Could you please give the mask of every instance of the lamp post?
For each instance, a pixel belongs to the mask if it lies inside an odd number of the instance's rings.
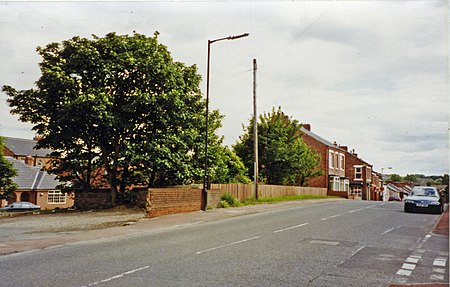
[[[205,143],[205,152],[204,175],[203,181],[202,198],[202,204],[203,202],[202,210],[206,211],[207,207],[207,189],[209,184],[208,171],[208,142],[209,108],[209,91],[210,57],[210,47],[212,43],[225,40],[233,40],[249,36],[249,33],[239,34],[241,35],[231,36],[225,37],[212,40],[208,40],[207,59],[207,69],[206,92],[206,120]]]
[[[384,187],[384,177],[383,173],[384,169],[392,169],[392,167],[388,167],[384,168],[381,168],[381,188],[382,186],[383,195],[385,194]],[[384,201],[384,198],[383,199]]]

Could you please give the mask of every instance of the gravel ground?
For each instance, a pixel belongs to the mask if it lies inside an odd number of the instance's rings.
[[[25,233],[29,234],[36,233],[62,232],[71,231],[101,229],[110,227],[127,225],[132,224],[145,217],[145,211],[138,209],[117,208],[104,211],[75,211],[39,214],[25,213],[19,213],[3,214],[0,218],[0,233],[4,231]]]

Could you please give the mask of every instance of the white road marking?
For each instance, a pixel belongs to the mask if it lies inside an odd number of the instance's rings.
[[[413,271],[407,270],[399,269],[397,273],[395,274],[405,276],[410,276],[412,272]]]
[[[366,247],[367,246],[363,246],[359,248],[354,252],[353,252],[351,256],[353,257],[355,255],[360,251]]]
[[[274,231],[273,232],[273,233],[277,233],[293,229],[304,226],[310,224],[308,223],[304,223],[299,225],[289,227],[287,228],[282,229]]]
[[[444,273],[446,272],[445,268],[433,268],[433,272],[436,273],[446,274]]]
[[[337,217],[343,215],[341,214],[337,214],[332,216],[326,217],[321,219],[322,221]]]
[[[416,266],[417,265],[413,264],[404,263],[401,268],[409,270],[414,270]]]
[[[309,242],[311,243],[309,244],[315,244],[330,245],[335,246],[339,244],[339,242],[333,241],[329,241],[317,240],[313,240]]]
[[[444,275],[432,274],[430,277],[431,280],[439,281],[444,280]]]
[[[422,241],[425,242],[432,236],[428,234],[429,235],[426,235]]]
[[[382,234],[386,234],[389,233],[389,232],[394,230],[396,228],[394,227],[392,228],[387,230],[382,233]]]
[[[348,211],[348,213],[354,213],[352,212],[362,211],[362,209],[358,209],[354,210]]]
[[[378,205],[374,205],[366,207],[367,209],[376,207]]]
[[[108,282],[125,276],[148,268],[151,266],[145,266],[136,269],[130,270],[126,272],[110,277],[102,280],[91,283],[87,285],[81,286],[84,287],[88,287],[98,285],[98,284]]]
[[[436,258],[433,263],[434,267],[435,266],[445,267],[447,259],[443,258]]]
[[[407,263],[414,263],[414,264],[418,263],[419,259],[420,258],[414,258],[410,256],[411,257],[409,257],[404,261]]]
[[[226,247],[233,245],[239,244],[242,243],[253,240],[260,238],[262,236],[256,236],[254,237],[253,237],[245,239],[238,241],[223,245],[207,249],[196,252],[196,254],[200,254],[211,251]]]

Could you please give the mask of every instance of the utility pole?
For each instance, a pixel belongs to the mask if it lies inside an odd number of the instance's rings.
[[[253,111],[254,109],[253,116],[253,132],[254,154],[254,179],[255,197],[257,201],[259,197],[258,192],[258,139],[257,118],[257,111],[256,90],[256,76],[257,66],[256,59],[253,59]]]

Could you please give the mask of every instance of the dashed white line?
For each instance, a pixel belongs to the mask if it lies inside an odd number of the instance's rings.
[[[399,225],[401,226],[394,227],[383,232],[382,234],[386,234],[394,230],[401,228],[403,226]]]
[[[436,273],[446,274],[444,273],[446,272],[445,268],[433,268],[433,272]]]
[[[151,266],[145,266],[143,267],[137,268],[111,277],[98,281],[91,283],[90,283],[87,285],[81,286],[84,287],[88,287],[98,285],[98,284],[108,282],[125,276],[148,268]]]
[[[348,211],[348,213],[353,213],[358,211],[362,211],[362,209],[358,209],[354,210]]]
[[[431,280],[440,281],[444,280],[444,275],[434,274],[433,273],[430,277]]]
[[[409,257],[404,261],[407,263],[414,263],[414,264],[418,263],[419,259],[420,258],[414,258],[410,256],[411,257]]]
[[[337,214],[332,216],[326,217],[321,219],[322,221],[337,217],[341,216],[343,214]]]
[[[397,273],[395,274],[405,276],[410,276],[412,273],[412,271],[408,270],[399,269]]]
[[[414,270],[416,266],[415,264],[404,263],[401,268],[403,269],[410,270]]]
[[[443,258],[436,258],[433,263],[434,266],[445,267],[447,259]]]
[[[382,234],[386,234],[389,233],[389,232],[394,230],[396,228],[394,227],[392,228],[387,230],[382,233]]]
[[[308,223],[305,223],[301,224],[293,226],[278,230],[274,231],[273,232],[273,233],[277,233],[293,229],[301,227],[310,224]]]
[[[196,252],[195,254],[200,254],[211,251],[226,247],[233,245],[239,244],[242,243],[253,240],[260,238],[262,236],[257,236],[253,237],[237,241],[223,245],[207,249]]]

